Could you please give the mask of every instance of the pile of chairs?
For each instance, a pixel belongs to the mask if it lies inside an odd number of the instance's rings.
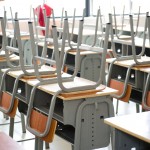
[[[18,102],[17,96],[18,92],[19,85],[18,84],[20,79],[24,77],[32,78],[36,78],[39,82],[34,86],[33,86],[29,100],[27,100],[28,107],[27,114],[27,122],[26,127],[28,131],[35,135],[36,139],[35,145],[35,149],[43,149],[42,141],[49,143],[53,141],[55,130],[57,123],[53,118],[54,109],[57,96],[64,92],[68,93],[73,92],[90,90],[95,89],[103,83],[105,76],[105,65],[107,52],[109,32],[111,24],[110,23],[106,24],[106,29],[105,34],[104,43],[103,47],[95,47],[96,36],[97,36],[98,23],[96,24],[95,37],[94,42],[92,46],[82,45],[82,35],[84,23],[84,18],[80,20],[79,25],[78,40],[76,44],[69,41],[72,39],[73,30],[72,29],[71,39],[70,37],[68,18],[66,13],[66,18],[64,19],[64,23],[62,34],[58,36],[58,31],[56,25],[52,25],[52,38],[49,33],[50,21],[51,16],[45,17],[45,27],[40,27],[34,22],[30,21],[28,22],[30,39],[32,56],[32,60],[33,64],[27,66],[24,62],[24,55],[23,46],[21,40],[21,34],[19,24],[19,20],[16,18],[14,21],[14,40],[16,44],[12,46],[8,44],[8,40],[6,32],[5,22],[5,18],[0,18],[2,30],[3,38],[3,42],[2,49],[5,53],[6,58],[9,68],[4,71],[1,84],[0,91],[1,102],[0,103],[0,111],[9,116],[13,122],[10,126],[14,126],[14,118],[17,110]],[[79,70],[80,58],[80,50],[85,50],[97,52],[102,52],[101,62],[100,73],[98,81],[93,84],[85,85],[78,86],[78,85],[68,88],[64,83],[69,82],[73,82]],[[60,88],[52,97],[50,106],[48,116],[42,114],[35,110],[33,105],[35,93],[38,87],[42,85],[52,84],[53,83],[57,83]],[[63,71],[67,53],[68,51],[65,50],[66,45],[70,45],[70,50],[76,50],[75,63],[75,69],[73,74],[66,77]],[[20,71],[19,75],[16,77],[12,92],[13,93],[8,93],[5,87],[5,81],[8,74],[13,71]],[[44,42],[43,50],[41,56],[38,55],[38,47],[37,45],[39,37],[37,35],[38,30],[44,30],[45,34],[42,39],[43,44]],[[53,43],[54,47],[53,53],[51,58],[47,58],[47,47],[49,43]],[[19,61],[17,65],[14,65],[11,61],[10,55],[14,54],[19,56]],[[33,123],[37,117],[43,120],[44,128],[39,128],[38,123]],[[97,21],[98,21],[100,10],[98,10]],[[13,130],[11,130],[10,136],[13,136]],[[104,85],[100,88],[104,89]],[[33,32],[35,28],[35,33]],[[74,17],[75,20],[75,14]]]

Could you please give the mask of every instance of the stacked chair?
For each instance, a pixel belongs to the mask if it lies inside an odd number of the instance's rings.
[[[17,58],[18,57],[15,53],[11,52],[11,53],[5,51],[6,47],[6,42],[7,44],[7,46],[14,47],[16,46],[15,37],[15,33],[14,29],[11,30],[10,31],[7,27],[7,18],[6,11],[4,11],[4,18],[1,18],[2,22],[1,23],[2,31],[2,35],[4,35],[2,40],[1,57],[5,59],[6,63],[6,66],[4,67],[13,67],[18,64],[18,59],[17,59],[14,61],[12,61],[12,58],[15,57]],[[11,96],[3,91],[4,87],[4,83],[3,85],[5,78],[3,75],[1,79],[1,104],[0,108],[3,113],[4,113],[4,117],[8,118],[7,116],[11,117],[10,118],[10,127],[9,134],[12,138],[13,136],[14,123],[14,119],[16,112],[18,103],[16,99],[14,98],[13,97],[12,99],[14,99],[13,102],[15,104],[11,105],[11,103]],[[23,133],[27,132],[26,131],[25,127],[23,114],[21,114],[22,126]],[[14,20],[12,15],[12,23],[13,29],[14,27]],[[17,19],[17,13],[15,13],[15,19]],[[12,13],[12,11],[10,7],[11,15]],[[10,37],[10,42],[9,40]],[[6,98],[6,102],[5,100]]]
[[[43,150],[43,141],[49,143],[53,141],[55,130],[57,125],[57,121],[53,119],[53,115],[57,97],[64,92],[67,93],[90,90],[96,89],[99,85],[99,90],[103,90],[106,86],[102,85],[104,81],[105,75],[105,66],[108,43],[109,33],[111,23],[106,24],[106,29],[103,48],[99,47],[95,47],[95,43],[91,46],[86,45],[82,45],[82,38],[83,26],[84,20],[81,20],[79,26],[78,39],[77,44],[73,45],[69,44],[71,49],[76,50],[75,63],[75,69],[72,75],[68,75],[66,76],[63,70],[66,58],[66,52],[65,50],[66,42],[69,43],[70,38],[68,20],[68,18],[64,19],[63,34],[62,33],[61,45],[58,36],[57,26],[53,25],[52,28],[54,49],[52,55],[55,56],[51,58],[47,58],[47,48],[49,41],[49,27],[50,17],[46,17],[46,27],[37,29],[45,30],[44,43],[44,47],[41,56],[38,55],[38,52],[36,40],[34,32],[34,26],[33,22],[29,21],[28,23],[29,27],[31,47],[32,53],[32,58],[33,64],[27,66],[24,62],[24,58],[23,47],[21,41],[21,36],[20,32],[19,21],[15,18],[15,28],[14,26],[15,34],[15,39],[17,44],[13,47],[8,45],[5,27],[4,20],[5,19],[1,18],[1,23],[3,35],[3,48],[6,55],[6,59],[8,63],[10,68],[5,71],[2,78],[0,93],[1,99],[1,105],[0,110],[4,113],[8,115],[13,119],[16,113],[17,108],[19,99],[17,99],[18,95],[19,84],[19,80],[23,78],[36,78],[38,81],[38,83],[34,85],[31,91],[29,98],[26,102],[28,107],[27,114],[26,127],[28,131],[35,135],[35,150]],[[89,85],[85,84],[79,86],[75,85],[72,87],[67,87],[65,83],[71,82],[73,84],[78,72],[80,64],[80,50],[86,50],[101,53],[101,65],[99,71],[99,78],[97,82],[90,82]],[[49,108],[48,115],[42,114],[44,113],[38,111],[34,108],[35,94],[38,88],[43,85],[53,84],[54,83],[59,85],[60,89],[53,94]],[[12,71],[20,72],[18,76],[16,77],[13,88],[12,93],[5,92],[5,81],[8,73]],[[77,126],[75,137],[74,150],[78,150],[80,137],[79,133],[81,122]],[[13,52],[19,56],[19,64],[17,65],[12,64],[9,57]],[[112,106],[109,110],[109,116],[113,115]],[[42,126],[40,127],[39,125],[42,121]],[[107,134],[109,139],[110,134]],[[98,12],[98,18],[99,16],[99,10]],[[4,103],[7,101],[7,104]]]
[[[145,66],[150,63],[149,62],[148,60],[144,60],[143,61],[142,56],[144,56],[145,50],[146,30],[147,32],[147,19],[148,13],[146,13],[145,18],[145,25],[143,33],[144,33],[143,42],[143,44],[141,52],[138,54],[137,55],[135,44],[135,38],[137,30],[134,33],[133,15],[129,15],[130,24],[130,28],[131,32],[130,38],[125,39],[121,41],[128,44],[128,40],[131,40],[132,54],[130,55],[121,56],[116,53],[115,44],[119,39],[114,39],[113,27],[112,26],[111,35],[111,39],[112,47],[113,51],[114,59],[111,63],[109,67],[108,77],[107,82],[107,86],[109,86],[115,89],[118,89],[120,93],[113,95],[112,96],[118,100],[121,100],[125,102],[129,102],[129,100],[132,88],[130,84],[128,84],[129,79],[131,75],[131,69],[135,66]],[[118,80],[116,80],[112,79],[112,73],[113,67],[115,63],[115,62],[128,61],[133,61],[133,62],[129,64],[131,64],[127,69],[126,75],[124,83]],[[112,16],[110,13],[110,22],[112,22]],[[115,37],[121,38],[121,36],[114,34],[117,36]],[[117,108],[116,113],[118,112],[118,102],[117,104]],[[138,13],[138,17],[139,19],[139,15]],[[117,76],[116,78],[118,78]],[[139,23],[139,20],[138,21]]]
[[[97,11],[97,15],[95,21],[95,30],[91,29],[92,32],[94,33],[92,37],[92,41],[90,43],[86,44],[81,43],[80,48],[81,51],[85,51],[85,48],[88,51],[94,51],[98,50],[99,55],[91,55],[83,58],[82,56],[81,60],[82,59],[81,69],[79,70],[81,71],[80,74],[81,77],[94,81],[97,81],[99,77],[99,72],[97,70],[98,66],[99,68],[101,54],[103,50],[101,51],[100,52],[99,47],[103,47],[103,42],[101,42],[105,40],[101,40],[104,38],[104,32],[101,32],[101,36],[99,33],[100,33],[99,28],[103,28],[102,25],[102,18],[100,8]],[[75,44],[71,44],[73,43],[68,41],[68,46],[69,46],[68,50],[65,51],[65,56],[64,63],[67,58],[67,54],[72,51],[75,47]],[[88,68],[93,70],[93,73],[88,73]],[[84,22],[83,24],[84,28],[87,26]],[[82,17],[84,20],[84,9],[83,12],[83,17]],[[100,44],[98,44],[96,43],[100,40]],[[83,35],[81,40],[84,42],[83,37]],[[105,79],[104,78],[103,83],[105,83]],[[88,66],[86,65],[87,63],[89,64]],[[86,28],[85,31],[86,33]],[[100,39],[99,38],[100,36]],[[67,50],[67,47],[66,48]]]
[[[144,88],[142,100],[142,110],[145,111],[149,111],[150,109],[150,92],[149,88],[150,78],[150,74],[148,73],[145,86]]]
[[[146,80],[144,89],[143,93],[142,102],[142,107],[143,111],[149,111],[150,109],[150,85],[149,87],[150,80],[150,73],[148,73]],[[148,34],[149,40],[150,42],[150,17],[148,16],[147,17]]]
[[[120,29],[118,29],[118,27],[116,15],[115,7],[113,8],[114,12],[113,17],[114,17],[113,21],[114,19],[114,26],[115,30],[114,33],[118,40],[119,39],[129,39],[132,37],[129,35],[125,35],[124,33],[124,29],[125,23],[124,25],[125,17],[125,5],[123,8],[123,13],[121,15],[121,24],[118,26],[122,28]],[[140,6],[139,9],[137,16],[137,19],[135,31],[134,36],[137,36],[138,32],[139,23],[140,19]]]
[[[14,117],[16,112],[17,106],[17,101],[15,97],[18,89],[18,85],[19,79],[26,75],[29,76],[33,76],[34,74],[33,70],[32,72],[33,67],[32,65],[28,66],[24,63],[24,55],[23,48],[21,40],[21,36],[20,31],[19,24],[18,20],[15,20],[15,35],[14,37],[16,41],[17,39],[17,47],[15,47],[9,46],[6,34],[5,26],[3,17],[2,19],[1,17],[1,22],[3,37],[3,47],[2,45],[4,52],[5,50],[6,60],[9,67],[9,69],[5,71],[2,77],[1,87],[0,92],[1,90],[2,103],[6,96],[7,97],[8,97],[7,107],[5,106],[3,106],[3,102],[1,107],[2,108],[0,108],[2,112],[10,116],[11,117],[10,121],[12,122],[10,126],[10,135],[13,136],[13,131]],[[5,84],[6,76],[9,71],[15,71],[20,70],[21,68],[23,72],[20,75],[16,80],[14,86],[13,91],[11,96],[9,93],[5,93]],[[12,63],[11,59],[11,55],[9,54],[15,54],[19,55],[19,65]],[[47,72],[56,72],[54,68],[53,71],[49,70],[44,71],[43,72],[41,68],[40,74],[41,74],[44,76],[45,73],[47,76]],[[39,67],[40,68],[44,65],[42,64],[40,64]],[[36,51],[33,51],[33,54],[35,55]],[[13,115],[11,115],[11,112],[13,112]],[[15,105],[14,107],[14,103],[15,101]],[[26,125],[22,126],[25,127],[25,126]],[[15,110],[12,109],[14,108]],[[48,32],[48,29],[47,30]],[[25,130],[24,131],[25,133]]]
[[[36,141],[36,146],[34,146],[38,149],[42,149],[42,141],[46,140],[50,133],[51,129],[55,123],[54,122],[53,117],[54,109],[56,101],[57,96],[64,92],[71,93],[69,92],[74,92],[87,90],[94,89],[101,84],[102,84],[102,80],[104,75],[105,69],[105,63],[107,51],[109,28],[110,24],[108,24],[106,31],[106,38],[104,48],[100,49],[99,47],[100,52],[103,49],[102,58],[101,62],[100,77],[98,81],[94,84],[89,85],[75,86],[70,88],[66,87],[64,83],[67,82],[72,82],[73,84],[74,79],[77,75],[80,57],[80,50],[83,25],[83,20],[80,21],[79,34],[77,46],[76,51],[77,51],[76,56],[75,69],[73,75],[72,75],[68,77],[64,77],[62,72],[64,56],[65,45],[65,41],[67,38],[67,33],[68,35],[67,29],[68,25],[68,21],[66,18],[64,21],[63,35],[62,38],[62,44],[60,52],[59,50],[57,32],[57,30],[56,26],[52,26],[53,37],[54,43],[54,51],[55,61],[38,56],[34,56],[33,59],[35,62],[38,60],[43,61],[50,65],[55,65],[56,67],[56,77],[53,78],[43,79],[39,77],[38,69],[36,66],[36,62],[35,64],[34,62],[35,68],[35,74],[37,75],[37,79],[41,82],[39,82],[35,85],[34,86],[31,91],[31,97],[30,95],[29,105],[27,113],[27,130],[35,135],[37,140]],[[37,124],[33,124],[33,122],[37,116],[38,111],[37,113],[34,107],[35,93],[38,87],[42,85],[53,84],[53,83],[57,83],[61,89],[54,93],[52,97],[48,114],[46,121],[44,123],[44,129],[39,129]],[[29,23],[30,35],[34,34],[32,32],[32,24],[31,22]],[[34,41],[32,44],[32,50],[34,47]],[[49,139],[49,140],[45,142],[51,142],[51,139]],[[92,49],[94,51],[98,52],[98,50]],[[102,85],[102,89],[104,88]],[[43,113],[43,117],[45,116]],[[77,148],[75,147],[75,149],[79,149]],[[79,137],[74,137],[77,138]],[[76,142],[75,145],[77,144]]]

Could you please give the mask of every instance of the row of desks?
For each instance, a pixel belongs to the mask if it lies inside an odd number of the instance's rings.
[[[102,112],[97,114],[99,115],[102,113],[105,117],[104,118],[104,123],[107,124],[112,127],[115,128],[115,143],[114,148],[115,150],[137,148],[141,148],[139,149],[145,148],[149,149],[150,147],[150,134],[149,135],[150,131],[149,121],[150,113],[148,112],[136,113],[136,114],[114,117],[113,116],[113,112],[110,116],[106,116],[104,114],[103,110]],[[90,102],[86,105],[88,105],[93,101],[94,106],[96,101],[96,103],[100,103],[99,108],[100,110],[104,106],[106,110],[106,108],[104,104],[100,102],[104,101],[106,103],[111,102],[111,98],[107,98],[112,94],[116,93],[117,91],[107,87],[105,88],[102,85],[98,88],[104,88],[100,91],[97,89],[93,91],[85,91],[77,93],[69,93],[69,95],[65,93],[64,93],[58,97],[63,103],[64,104],[60,107],[64,107],[62,112],[61,117],[59,117],[60,113],[56,111],[54,114],[54,118],[61,122],[61,123],[73,125],[77,131],[75,134],[78,135],[79,130],[82,134],[86,134],[84,133],[86,132],[90,133],[87,130],[83,131],[82,127],[80,131],[78,128],[77,126],[80,121],[76,118],[77,113],[75,113],[83,102],[83,99],[87,99],[85,100]],[[39,87],[38,89],[44,92],[49,94],[47,95],[53,95],[56,91],[60,89],[58,85],[59,84],[53,84],[49,85],[44,85]],[[75,86],[75,84],[87,84],[92,82],[78,77],[76,77],[74,81],[68,84],[68,86]],[[37,79],[27,79],[25,78],[20,80],[22,81],[30,87],[30,86],[34,86],[38,81]],[[80,146],[84,149],[89,148],[89,145],[85,148],[85,142],[82,138],[81,140],[82,144],[72,140],[76,145],[79,149]],[[12,77],[15,78],[22,72],[18,71],[13,72],[13,71],[8,74]],[[85,117],[87,113],[88,112],[83,110],[82,114],[80,114],[81,116],[87,119],[86,117]],[[41,97],[46,100],[46,95],[41,93],[39,100]],[[103,127],[99,124],[100,128],[96,128],[96,131]],[[91,140],[87,137],[86,141],[87,141]],[[42,110],[45,114],[47,112],[43,110]],[[109,110],[112,110],[114,106],[110,106],[113,107]],[[64,74],[64,76],[69,76],[66,74]],[[136,69],[140,69],[142,68],[138,68]],[[102,140],[100,136],[100,140]],[[90,128],[87,129],[90,130]],[[147,69],[149,68],[144,68]],[[88,118],[89,120],[89,115]],[[77,124],[75,123],[78,122]]]
[[[110,142],[110,134],[111,136],[110,128],[104,124],[103,119],[105,118],[114,116],[112,100],[110,95],[116,93],[117,91],[108,87],[103,86],[105,85],[101,85],[94,90],[82,91],[75,92],[69,93],[63,93],[58,96],[54,111],[53,118],[57,120],[61,125],[61,126],[65,127],[65,131],[56,130],[56,134],[60,136],[73,144],[75,150],[81,149],[84,150],[97,148],[104,147],[108,146]],[[57,91],[61,89],[60,88],[57,83],[53,84],[43,85],[38,87],[37,92],[35,96],[34,107],[38,110],[47,115],[49,109],[47,103],[50,104],[52,95]],[[30,96],[32,87],[39,81],[36,79],[30,79],[22,78],[20,81],[20,86],[22,93],[18,94],[17,95],[21,103],[25,105],[28,104],[28,99]],[[94,84],[94,82],[89,80],[78,77],[76,77],[74,81],[64,83],[68,87],[84,85],[90,84]],[[14,82],[15,78],[22,72],[19,71],[13,71],[8,74],[6,88],[11,89],[10,82]],[[63,76],[68,76],[68,74],[64,73]],[[24,109],[22,106],[19,110]]]
[[[114,133],[115,135],[113,148],[115,149],[113,150],[127,150],[131,149],[142,150],[150,149],[150,113],[149,111],[147,112],[143,112],[132,114],[122,116],[118,116],[110,118],[104,119],[105,123],[113,128],[114,128]],[[145,65],[137,66],[132,67],[131,76],[129,80],[129,85],[130,83],[133,88],[134,93],[133,95],[131,91],[131,99],[129,99],[139,104],[141,104],[142,100],[142,96],[144,88],[144,83],[145,85],[147,75],[150,71],[150,64]],[[123,77],[123,73],[125,73],[128,67],[136,63],[132,60],[126,60],[122,61],[116,61],[113,66],[116,66],[116,71],[115,69],[114,74],[116,74],[116,78],[115,79],[123,82],[126,79]],[[126,52],[121,53],[123,54],[127,54],[128,49],[127,47],[132,45],[132,43],[130,39],[120,39],[114,38],[114,42],[117,44],[121,44],[122,46],[122,50]],[[140,47],[141,49],[143,46],[143,39],[141,38],[135,38],[135,43],[136,47]],[[146,61],[150,61],[150,57],[144,56],[138,61],[142,62]],[[148,39],[146,39],[146,42],[145,47],[149,49],[150,48]],[[105,61],[109,64],[116,58],[112,58]]]
[[[116,117],[111,116],[112,114],[110,116],[106,116],[103,114],[104,109],[101,113],[105,116],[104,122],[104,123],[109,125],[116,129],[115,132],[115,143],[114,148],[115,150],[136,148],[140,148],[140,150],[143,148],[150,148],[150,136],[150,130],[149,121],[150,113],[148,112],[137,113],[135,114]],[[82,105],[83,101],[83,99],[86,99],[86,101],[90,100],[90,103],[87,104],[89,105],[93,100],[93,105],[96,102],[101,103],[101,106],[106,108],[106,107],[100,102],[105,101],[105,103],[112,100],[107,97],[117,92],[117,91],[107,87],[100,91],[97,91],[98,89],[95,91],[87,91],[79,93],[70,93],[66,98],[66,94],[64,93],[58,97],[62,102],[63,100],[63,111],[60,113],[64,112],[61,115],[62,120],[60,120],[60,117],[57,117],[61,114],[56,111],[54,115],[54,118],[61,122],[75,126],[76,130],[78,130],[83,134],[88,131],[86,129],[83,133],[83,131],[79,130],[77,126],[79,122],[77,121],[79,121],[76,117],[77,114],[75,113],[80,105]],[[39,89],[49,94],[49,95],[53,95],[59,88],[57,84],[54,84],[50,85],[40,86]],[[21,79],[24,83],[30,86],[34,86],[38,81],[39,80],[33,79]],[[92,82],[85,79],[79,78],[77,77],[73,83],[78,84],[86,84]],[[85,142],[82,138],[81,140],[83,143],[77,144],[75,140],[76,147],[77,146],[81,146],[84,150],[85,148]],[[20,75],[20,72],[10,72],[10,76],[16,78],[19,73]],[[44,98],[45,94],[40,94],[40,98],[45,99],[46,97]],[[86,115],[87,112],[82,111],[84,112],[83,113],[79,115],[83,116]],[[99,124],[100,128],[95,129],[97,130],[101,130],[101,125]],[[74,86],[72,83],[67,85],[69,86]],[[85,141],[90,140],[88,137]],[[45,114],[47,112],[43,110],[42,110]],[[77,125],[75,122],[78,122]],[[64,74],[65,76],[68,74]],[[94,97],[98,97],[98,99],[96,98]],[[103,140],[100,138],[99,136],[100,140]],[[99,112],[98,115],[100,115]],[[102,88],[104,87],[99,87]],[[102,109],[101,107],[99,108]],[[89,120],[89,115],[88,118]],[[88,130],[90,129],[89,127]],[[79,133],[74,133],[77,134]],[[89,144],[88,147],[89,149]]]
[[[86,106],[88,105],[92,105],[92,107],[97,103],[102,105],[98,105],[98,109],[102,109],[102,106],[106,108],[109,112],[111,109],[111,113],[108,115],[106,115],[104,110],[97,113],[95,115],[103,114],[102,118],[112,117],[113,115],[113,107],[111,103],[111,97],[110,95],[115,93],[118,91],[106,87],[100,91],[97,89],[93,91],[88,91],[76,93],[64,93],[58,97],[60,99],[59,100],[63,101],[63,106],[62,104],[63,110],[61,116],[62,120],[58,117],[60,113],[57,114],[57,110],[54,116],[55,120],[56,119],[65,125],[65,124],[69,124],[74,126],[76,130],[75,133],[75,140],[73,141],[76,149],[82,149],[82,150],[90,148],[97,148],[102,145],[108,145],[100,142],[102,140],[100,136],[98,130],[102,130],[100,129],[103,128],[103,125],[95,128],[94,131],[98,133],[98,134],[94,133],[95,138],[92,139],[88,137],[92,130],[94,129],[89,128],[89,126],[85,125],[84,124],[80,130],[77,126],[82,122],[76,117],[76,112],[78,112],[78,109],[83,103],[85,99],[87,102]],[[112,118],[105,119],[105,123],[119,130],[122,130],[126,132],[132,136],[132,135],[148,143],[150,143],[149,139],[150,139],[149,135],[147,134],[149,130],[149,125],[147,125],[147,122],[149,122],[149,118],[148,120],[150,114],[146,112],[147,113],[142,113],[134,115],[128,116],[123,116]],[[49,95],[53,95],[59,88],[58,84],[54,84],[50,85],[40,86],[38,89]],[[21,79],[21,83],[22,82],[26,85],[27,89],[26,89],[28,92],[28,86],[30,90],[32,88],[31,87],[35,85],[38,81],[35,79]],[[68,86],[72,86],[80,84],[87,84],[92,81],[90,81],[80,78],[77,77],[73,83],[67,83]],[[89,116],[87,116],[87,112],[90,108],[85,108],[85,110],[83,109],[82,115],[80,112],[79,115],[81,116],[82,120],[87,119],[89,119]],[[118,149],[118,146],[122,143],[118,139],[120,138],[116,138],[115,150],[120,150],[120,146]],[[145,67],[143,68],[134,68],[135,70],[139,70],[145,72],[150,71],[149,67]],[[15,79],[19,73],[20,72],[10,72],[9,75]],[[128,67],[128,63],[126,61],[125,63],[121,62],[120,66]],[[45,94],[41,93],[40,94],[40,98],[44,99]],[[108,108],[103,104],[101,103],[108,103],[110,108]],[[96,143],[96,145],[89,143],[94,139]],[[76,139],[80,137],[81,136],[82,137],[80,141]],[[139,121],[142,117],[142,123],[139,123]],[[107,60],[108,64],[112,60]],[[23,102],[26,103],[25,99],[22,99]],[[93,112],[94,110],[93,108],[89,111]],[[138,124],[137,128],[133,128],[137,124]],[[140,131],[141,127],[142,128],[146,129]],[[95,124],[101,123],[95,121]],[[130,41],[129,40],[128,43],[124,43],[128,45]],[[43,110],[42,110],[45,114],[47,112]],[[39,100],[35,102],[40,103]],[[131,142],[131,144],[131,149],[133,146]],[[70,52],[73,54],[74,56],[74,52]],[[129,62],[130,65],[133,62]],[[87,137],[86,141],[84,138]],[[83,128],[85,128],[86,127],[85,131]],[[102,86],[98,88],[102,88]],[[139,132],[140,134],[136,134]],[[37,105],[34,106],[38,106],[38,104]],[[126,123],[129,122],[129,124]],[[141,42],[136,42],[139,43]],[[122,146],[121,149],[123,148]]]
[[[129,84],[132,86],[131,96],[130,99],[138,104],[141,104],[142,100],[142,94],[144,90],[144,86],[146,82],[147,74],[149,73],[150,69],[150,64],[146,64],[148,65],[142,65],[138,66],[136,65],[131,68],[131,71],[128,83]],[[122,61],[116,61],[114,64],[114,65],[111,77],[119,81],[119,80],[123,82],[125,81],[126,74],[127,72],[127,68],[133,64],[135,64],[136,63],[132,60],[126,60]],[[145,61],[150,61],[150,57],[143,56],[140,60],[139,58],[138,61],[144,62]],[[111,58],[106,60],[107,63],[109,64],[116,58]]]

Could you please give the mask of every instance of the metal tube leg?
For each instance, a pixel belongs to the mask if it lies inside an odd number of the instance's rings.
[[[45,142],[45,148],[48,149],[49,149],[49,143]]]
[[[24,115],[25,114],[21,113],[20,112],[21,118],[22,131],[24,133],[26,133],[25,120]]]
[[[43,142],[40,138],[36,137],[35,138],[35,146],[34,150],[43,150]]]
[[[43,150],[43,139],[42,141],[39,137],[38,140],[38,149],[36,150]]]
[[[34,150],[38,150],[38,139],[39,138],[35,137],[35,145]]]
[[[14,126],[14,118],[10,118],[10,122],[9,133],[9,137],[10,135],[13,139]]]
[[[111,128],[112,135],[111,136],[111,144],[112,150],[115,150],[115,129],[113,128]]]
[[[139,106],[140,108],[139,104],[136,104],[136,112],[139,113],[140,111],[140,109]]]
[[[116,109],[116,114],[118,114],[119,101],[120,100],[117,100]]]
[[[73,150],[74,150],[74,145],[72,143],[71,148]]]
[[[10,118],[5,114],[3,113],[5,119],[8,120]]]

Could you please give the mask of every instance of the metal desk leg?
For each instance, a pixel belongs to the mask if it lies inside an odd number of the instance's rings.
[[[115,129],[115,150],[132,150],[130,149],[135,148],[137,150],[146,150],[150,149],[150,144],[142,141],[141,140],[134,137],[119,130]]]
[[[104,124],[103,119],[107,117],[113,117],[114,115],[114,111],[112,102],[109,96],[105,96],[103,97],[99,97],[90,99],[84,99],[86,100],[82,102],[78,108],[76,117],[75,136],[74,146],[74,150],[89,150],[97,148],[105,147],[109,145],[110,143],[110,136],[113,137],[111,128],[110,128]]]

